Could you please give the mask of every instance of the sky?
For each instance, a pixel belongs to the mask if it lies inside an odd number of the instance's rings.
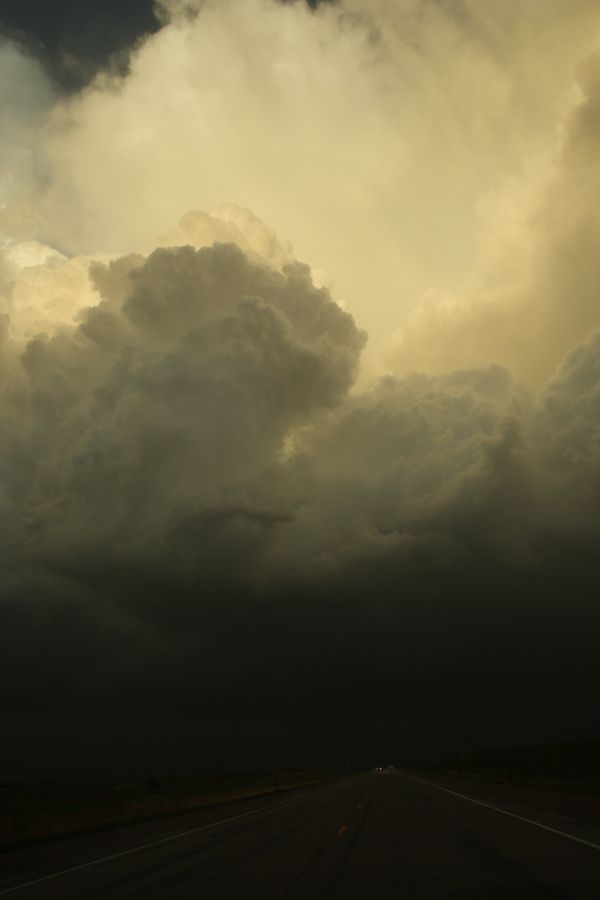
[[[600,511],[600,215],[600,9],[594,0],[346,0],[317,4],[271,0],[175,0],[85,3],[0,2],[0,701],[7,740],[0,750],[0,779],[89,778],[306,765],[364,765],[432,759],[470,748],[599,737],[595,705],[600,682],[597,648]]]

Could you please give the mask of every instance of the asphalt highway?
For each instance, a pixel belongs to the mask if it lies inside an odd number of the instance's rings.
[[[514,807],[500,807],[466,793],[462,795],[403,774],[379,775],[369,774],[317,787],[233,804],[214,809],[11,852],[0,858],[0,897],[45,900],[117,900],[121,898],[227,900],[318,900],[322,898],[374,900],[534,900],[600,899],[600,830],[573,820],[553,818]]]

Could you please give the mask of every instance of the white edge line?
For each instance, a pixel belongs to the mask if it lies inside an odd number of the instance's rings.
[[[463,794],[410,775],[405,775],[407,778],[429,786],[435,789],[494,811],[501,814],[518,820],[538,828],[600,851],[600,844],[598,844],[533,820],[508,811],[501,808],[484,802]]]
[[[99,858],[71,867],[50,874],[0,891],[0,895],[8,894],[50,880],[63,876],[76,871],[88,868],[144,850],[164,844],[178,839],[250,816],[254,814],[274,811],[285,805],[313,796],[317,790],[301,796],[266,807],[258,808],[221,820],[170,835],[163,838],[103,857]]]

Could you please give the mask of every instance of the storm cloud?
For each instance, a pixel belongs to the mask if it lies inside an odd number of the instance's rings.
[[[81,311],[80,322],[30,340],[11,358],[2,407],[3,633],[11,636],[3,654],[3,702],[15,714],[89,715],[104,716],[141,710],[185,720],[201,702],[204,727],[220,717],[267,719],[283,703],[292,719],[290,736],[335,703],[335,717],[393,718],[392,743],[399,740],[400,723],[443,712],[448,692],[460,691],[469,717],[486,695],[483,727],[492,733],[506,703],[516,704],[517,718],[532,701],[546,729],[564,703],[560,728],[573,728],[580,706],[566,699],[583,675],[597,677],[592,638],[599,620],[593,593],[596,571],[600,338],[596,334],[574,351],[539,398],[498,365],[440,376],[385,377],[367,391],[350,393],[365,336],[299,263],[276,270],[248,257],[235,244],[171,247],[90,267],[99,302]],[[543,697],[552,690],[552,713]]]
[[[84,93],[69,100],[55,97],[36,61],[9,43],[0,57],[23,93],[8,103],[1,222],[0,438],[1,697],[13,744],[5,746],[5,770],[47,776],[57,771],[285,764],[442,754],[452,747],[575,736],[598,728],[590,715],[600,677],[596,648],[599,519],[600,339],[596,285],[598,230],[595,198],[598,88],[594,3],[558,4],[544,17],[528,2],[508,21],[504,3],[331,3],[318,10],[266,1],[163,5],[163,28],[132,52],[129,74],[102,73]]]

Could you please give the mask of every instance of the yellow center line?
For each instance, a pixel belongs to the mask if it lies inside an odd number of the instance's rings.
[[[336,835],[336,837],[340,837],[341,836],[348,830],[348,826],[345,824],[341,826]]]

